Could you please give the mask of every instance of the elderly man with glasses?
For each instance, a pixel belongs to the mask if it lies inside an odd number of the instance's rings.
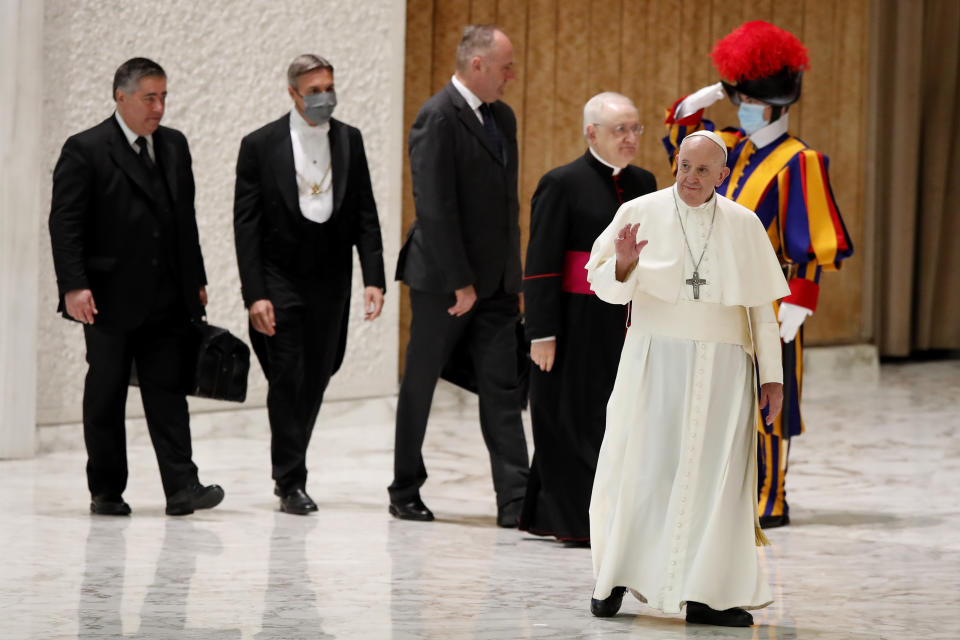
[[[530,402],[535,452],[519,527],[534,534],[551,536],[572,546],[589,546],[588,509],[596,464],[604,432],[606,404],[616,376],[628,315],[626,306],[607,304],[598,299],[587,283],[584,267],[593,243],[623,203],[656,190],[655,178],[650,172],[629,164],[636,154],[643,127],[638,121],[638,111],[628,97],[607,91],[591,98],[584,107],[583,133],[589,148],[577,159],[544,174],[532,199],[531,228],[523,287],[526,312],[526,326],[534,364],[530,384]]]

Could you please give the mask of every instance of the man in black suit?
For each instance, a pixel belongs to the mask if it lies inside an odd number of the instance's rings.
[[[244,303],[249,308],[251,342],[269,383],[267,403],[271,432],[272,476],[282,512],[306,515],[318,508],[305,490],[307,449],[327,384],[342,363],[346,344],[352,276],[352,247],[357,246],[364,284],[363,301],[366,321],[376,319],[382,310],[385,282],[380,227],[360,130],[330,117],[336,102],[333,66],[323,58],[308,54],[296,57],[288,68],[288,92],[295,106],[289,113],[243,138],[237,163],[234,216],[235,238]]]
[[[167,76],[159,64],[144,58],[132,58],[117,69],[112,87],[117,111],[99,125],[68,138],[55,168],[49,228],[60,299],[59,311],[66,317],[83,323],[88,367],[83,396],[84,437],[88,454],[87,475],[93,514],[128,515],[131,509],[122,497],[128,474],[125,444],[124,410],[132,364],[136,367],[148,428],[158,460],[168,515],[182,515],[218,505],[225,494],[218,485],[201,486],[192,456],[187,397],[198,334],[191,324],[204,316],[206,278],[199,244],[194,205],[195,190],[188,144],[182,133],[159,125],[164,112]]]
[[[507,83],[514,78],[512,45],[504,33],[492,25],[471,25],[466,28],[457,50],[456,72],[448,85],[423,104],[409,133],[409,151],[416,215],[398,260],[397,277],[410,286],[412,320],[404,372],[398,400],[393,481],[389,488],[391,514],[401,519],[432,520],[434,515],[422,502],[419,491],[427,476],[421,452],[434,389],[442,369],[458,344],[465,348],[473,362],[479,398],[481,431],[490,454],[500,527],[516,526],[529,469],[517,380],[516,330],[521,273],[516,122],[512,109],[500,100]]]

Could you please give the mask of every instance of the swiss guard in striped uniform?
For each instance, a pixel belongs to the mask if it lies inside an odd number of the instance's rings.
[[[789,107],[800,98],[802,74],[809,66],[806,47],[792,34],[766,22],[754,21],[745,23],[717,42],[710,56],[722,80],[678,101],[667,112],[668,135],[662,140],[671,159],[684,136],[698,129],[715,130],[715,123],[703,118],[703,109],[727,97],[738,108],[739,128],[728,128],[719,132],[729,148],[728,165],[731,173],[717,192],[756,212],[765,226],[787,277],[791,294],[774,305],[781,328],[784,374],[784,404],[781,416],[769,427],[759,420],[758,467],[760,525],[767,529],[790,523],[785,486],[790,440],[804,431],[801,415],[803,321],[816,311],[821,272],[839,269],[842,260],[852,255],[852,244],[839,213],[828,178],[828,158],[788,132]]]
[[[656,180],[651,172],[629,164],[636,154],[641,127],[636,108],[627,97],[609,91],[592,97],[584,107],[583,133],[589,146],[584,154],[572,162],[549,171],[541,178],[531,202],[531,224],[523,287],[527,336],[531,341],[530,407],[535,449],[519,528],[576,545],[589,544],[588,510],[595,470],[605,427],[606,407],[615,379],[625,335],[627,307],[603,303],[590,289],[584,268],[594,242],[624,202],[656,190]]]

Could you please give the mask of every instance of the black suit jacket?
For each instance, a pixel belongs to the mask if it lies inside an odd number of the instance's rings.
[[[477,117],[451,82],[421,107],[409,134],[409,151],[416,217],[399,255],[396,277],[417,290],[436,293],[448,293],[472,284],[480,298],[492,294],[502,282],[505,292],[519,292],[521,280],[520,231],[518,223],[519,204],[517,195],[518,157],[515,116],[511,108],[500,100],[491,104],[490,108],[503,138],[504,154],[497,154]]]
[[[297,295],[298,283],[328,296],[349,299],[352,276],[352,247],[357,247],[365,286],[375,286],[385,289],[385,281],[381,233],[361,132],[357,129],[334,119],[330,120],[329,134],[333,186],[333,210],[331,218],[322,225],[303,218],[300,208],[288,114],[243,137],[238,155],[234,210],[235,239],[244,303],[248,307],[257,300],[268,299],[277,307],[301,303]]]
[[[152,308],[156,270],[162,267],[161,225],[147,169],[127,140],[113,114],[97,126],[72,136],[65,143],[53,173],[53,189],[49,228],[60,299],[58,310],[67,318],[63,296],[71,290],[90,288],[98,310],[94,325],[127,330],[140,324]],[[171,197],[173,208],[179,282],[188,313],[195,321],[204,315],[198,292],[206,280],[195,215],[192,161],[186,139],[180,131],[161,126],[153,134],[154,151]]]

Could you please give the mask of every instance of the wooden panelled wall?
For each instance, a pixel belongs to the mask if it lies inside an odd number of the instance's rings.
[[[790,130],[830,158],[830,179],[855,248],[863,244],[868,22],[869,0],[698,0],[407,0],[404,127],[407,132],[421,104],[448,82],[454,68],[455,51],[463,27],[470,23],[496,23],[513,42],[517,79],[508,86],[504,99],[517,113],[520,156],[520,221],[525,249],[529,223],[529,202],[540,177],[549,169],[574,159],[586,149],[581,132],[583,104],[594,94],[610,89],[634,99],[646,128],[635,163],[654,172],[661,187],[674,182],[661,140],[665,109],[678,98],[719,79],[708,56],[714,42],[745,21],[762,18],[796,34],[808,48],[812,66],[805,76],[801,101],[790,110]],[[863,261],[855,254],[840,271],[823,275],[819,310],[806,328],[809,344],[857,343],[870,337],[862,322]],[[404,159],[403,234],[415,218],[408,159]],[[707,111],[719,126],[736,125],[736,111],[726,102]],[[401,306],[401,368],[411,314],[405,289]]]

